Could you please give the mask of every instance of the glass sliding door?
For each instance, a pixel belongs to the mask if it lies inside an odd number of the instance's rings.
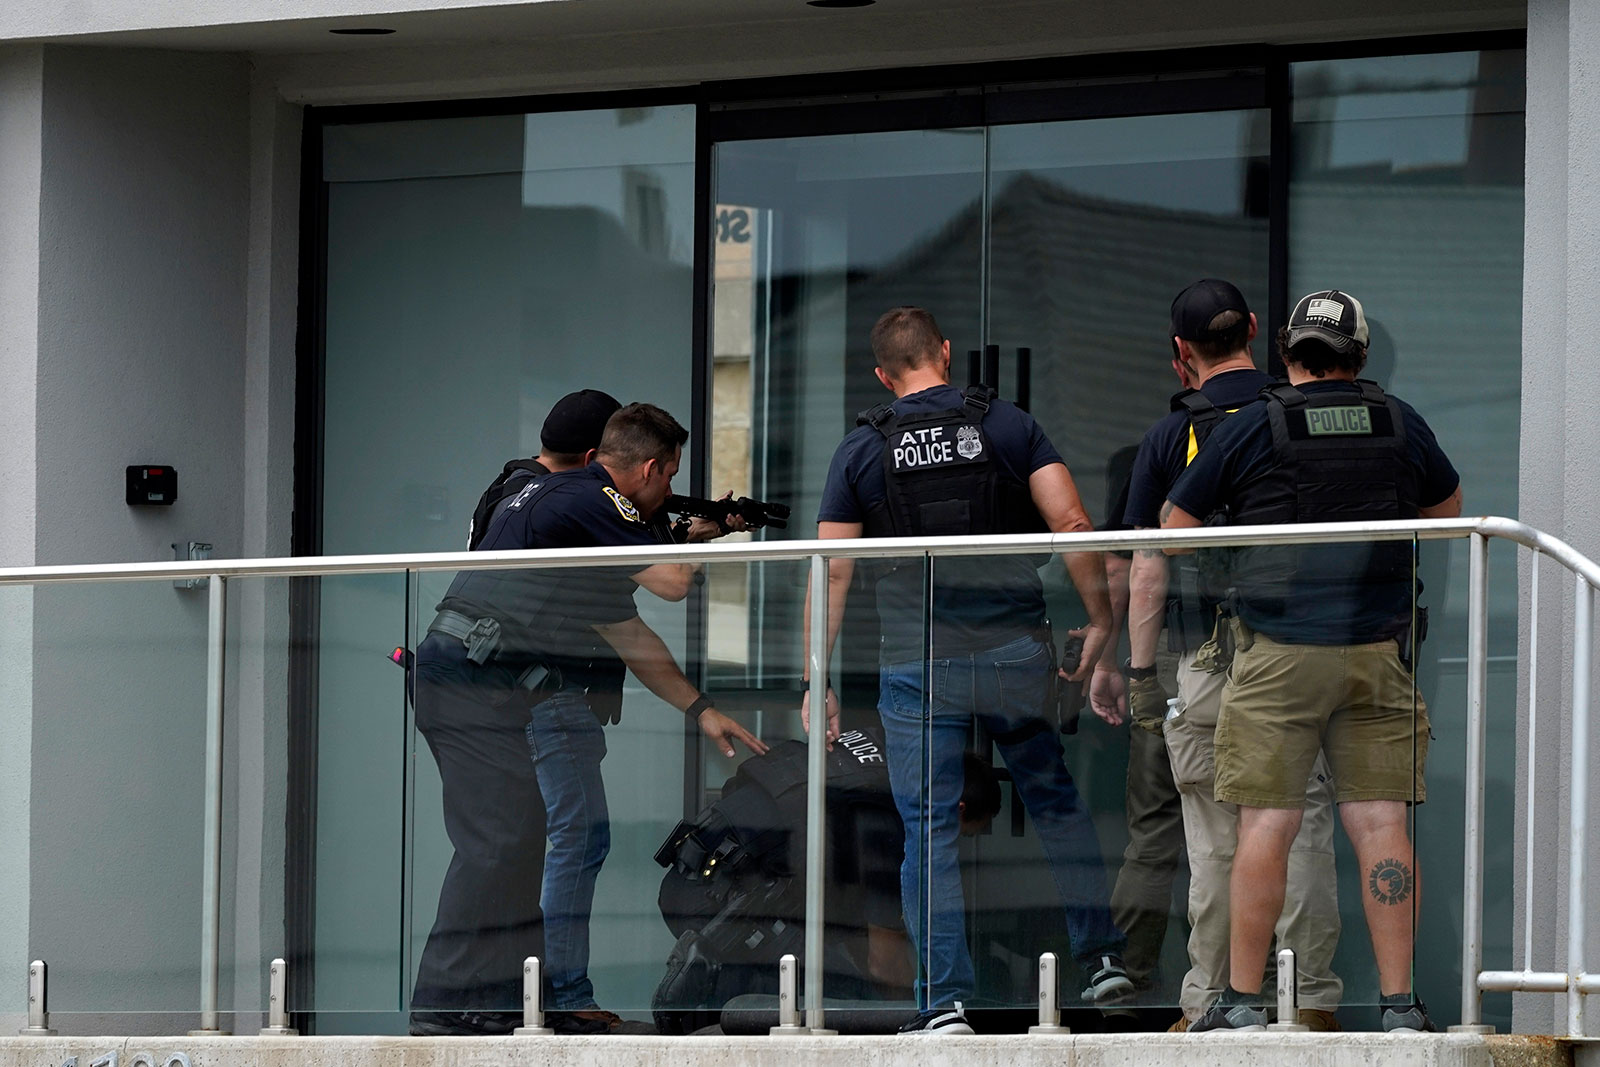
[[[1008,125],[990,130],[988,342],[999,346],[1002,395],[1024,398],[1066,462],[1095,523],[1120,525],[1123,516],[1111,513],[1124,491],[1134,452],[1145,430],[1168,411],[1168,396],[1182,387],[1171,368],[1170,303],[1180,290],[1201,277],[1227,278],[1239,287],[1265,327],[1269,287],[1267,196],[1269,116],[1265,108]],[[1096,825],[1114,919],[1129,938],[1125,958],[1143,1005],[1174,1005],[1186,966],[1186,870],[1174,793],[1163,807],[1151,804],[1156,782],[1168,779],[1165,747],[1084,713],[1077,735],[1064,738],[1067,764]],[[994,961],[988,994],[1008,1004],[1025,1004],[1035,988],[1034,963],[1044,941],[1063,960],[1063,996],[1071,1001],[1081,982],[1068,963],[1073,955],[1048,868],[1041,864],[1033,823],[1019,820],[973,840],[968,903],[975,957]],[[1043,572],[1056,634],[1087,619],[1059,560]],[[1265,340],[1256,341],[1256,364],[1266,367]]]
[[[468,522],[479,495],[509,459],[537,454],[541,424],[554,400],[587,386],[665,407],[686,424],[691,420],[695,111],[687,105],[334,125],[324,129],[323,157],[327,196],[326,428],[323,547],[328,554],[465,549]],[[324,582],[321,589],[315,926],[317,1008],[324,1033],[347,1026],[363,1033],[402,1025],[418,954],[431,925],[450,846],[444,831],[438,775],[427,747],[410,727],[401,674],[380,657],[427,625],[449,576],[431,575],[415,584],[369,579]],[[643,1011],[672,942],[640,884],[660,876],[650,857],[681,805],[683,722],[630,679],[625,703],[630,729],[613,731],[605,776],[632,786],[611,796],[612,853],[596,888],[592,976],[603,1004]],[[683,660],[683,609],[640,594],[641,613]],[[384,1013],[341,1024],[336,1012]]]
[[[1289,249],[1289,298],[1333,286],[1362,300],[1372,335],[1365,375],[1419,409],[1460,472],[1467,514],[1517,515],[1521,361],[1526,55],[1520,48],[1300,62],[1290,65],[1293,97]],[[1468,551],[1452,543],[1425,550],[1420,574],[1423,605],[1431,611],[1431,633],[1416,662],[1419,686],[1430,707],[1460,708],[1466,689]],[[1459,909],[1465,740],[1461,730],[1439,729],[1429,757],[1430,802],[1414,811],[1419,864],[1427,877],[1429,906],[1451,916]],[[1489,967],[1512,966],[1514,804],[1489,803],[1486,836],[1491,848],[1485,888],[1485,958]],[[1489,660],[1489,742],[1489,795],[1511,797],[1517,778],[1517,648],[1506,643]],[[1458,922],[1429,919],[1419,929],[1417,988],[1441,1025],[1454,1020],[1459,982]],[[1489,590],[1492,633],[1513,633],[1518,623],[1516,571],[1496,566]],[[1484,1020],[1506,1030],[1511,1022],[1509,994],[1484,997]],[[1347,937],[1341,952],[1364,963],[1365,944]],[[1348,863],[1343,893],[1363,891]]]
[[[868,334],[876,318],[893,305],[914,304],[930,308],[956,351],[980,344],[985,135],[983,129],[953,129],[731,142],[716,147],[713,327],[713,492],[745,491],[792,507],[788,536],[811,536],[830,458],[860,412],[891,398],[874,377]],[[800,676],[800,649],[790,638],[799,631],[804,582],[776,581],[776,567],[767,567],[759,586],[708,589],[712,626],[710,676],[726,685],[761,689],[787,684]],[[850,717],[875,718],[877,623],[869,595],[859,595],[844,624]],[[768,631],[761,626],[791,615],[794,623]]]
[[[931,310],[951,343],[955,384],[968,381],[968,352],[998,345],[1000,394],[1029,406],[1066,459],[1095,522],[1121,521],[1105,511],[1117,487],[1108,470],[1164,411],[1177,383],[1169,367],[1168,307],[1179,289],[1203,275],[1233,279],[1266,319],[1268,112],[1258,109],[904,132],[724,142],[716,147],[713,326],[714,487],[749,491],[794,507],[788,536],[811,537],[829,459],[860,411],[890,398],[875,379],[867,334],[877,317],[892,306],[915,303]],[[979,731],[969,743],[999,776],[1002,816],[959,844],[966,928],[980,1006],[1020,1009],[1033,1003],[1040,946],[1058,951],[1069,1001],[1078,987],[1055,880],[997,748]],[[711,590],[713,675],[756,689],[780,689],[799,677],[801,648],[795,641],[805,585],[798,567],[788,581]],[[1100,851],[1090,883],[1114,885],[1127,834],[1123,799],[1128,733],[1088,721],[1065,752],[1093,815]],[[834,662],[847,728],[879,729],[879,645],[885,622],[875,612],[872,571],[858,568]],[[1158,913],[1147,920],[1147,1003],[1174,1003],[1184,968],[1183,878],[1169,869]],[[1060,563],[1043,564],[1044,585],[1058,634],[1084,617]],[[794,620],[764,638],[755,629],[783,617]],[[931,917],[941,927],[953,921],[947,908]]]

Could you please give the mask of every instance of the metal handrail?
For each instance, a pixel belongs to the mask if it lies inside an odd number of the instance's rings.
[[[1480,523],[1508,523],[1539,539],[1547,536],[1510,519],[1457,519],[1221,527],[1205,527],[1186,530],[1133,530],[975,537],[865,538],[842,540],[795,540],[710,544],[528,550],[349,555],[0,568],[0,585],[87,581],[171,580],[214,577],[233,578],[307,577],[417,571],[443,571],[670,563],[719,563],[800,560],[819,554],[834,558],[869,559],[920,555],[955,556],[1119,550],[1166,546],[1188,548],[1419,539],[1462,539],[1479,530]],[[1600,567],[1595,567],[1596,582],[1600,585]]]
[[[828,560],[1056,553],[1166,547],[1193,548],[1405,540],[1471,540],[1467,690],[1466,856],[1464,865],[1462,1030],[1481,1030],[1481,991],[1489,990],[1567,992],[1569,1034],[1581,1037],[1583,996],[1600,993],[1600,976],[1582,972],[1586,870],[1587,760],[1574,758],[1570,791],[1568,971],[1535,972],[1528,957],[1521,972],[1482,970],[1483,815],[1487,668],[1487,539],[1505,539],[1526,548],[1561,564],[1576,577],[1572,751],[1586,752],[1594,591],[1600,588],[1600,565],[1559,539],[1510,518],[1487,516],[1472,518],[1110,531],[1028,535],[775,541],[694,545],[487,552],[451,552],[0,568],[0,586],[99,581],[141,581],[209,578],[206,843],[202,946],[202,1031],[217,1031],[220,951],[222,744],[228,582],[232,579],[315,577],[358,574],[680,563],[739,563],[808,560],[813,603],[810,672],[813,706],[821,708],[825,692],[827,568]],[[808,959],[822,959],[825,716],[814,715],[810,724],[805,951]],[[812,1029],[821,1027],[821,967],[806,968],[806,1023]],[[1529,791],[1532,798],[1534,759],[1529,752]],[[1534,581],[1531,610],[1538,613],[1538,585]],[[1527,919],[1531,952],[1531,893]]]

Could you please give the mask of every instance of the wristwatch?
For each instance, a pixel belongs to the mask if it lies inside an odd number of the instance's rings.
[[[1157,673],[1157,667],[1153,664],[1147,667],[1134,667],[1130,659],[1124,663],[1123,670],[1126,677],[1131,681],[1142,681],[1155,677]]]

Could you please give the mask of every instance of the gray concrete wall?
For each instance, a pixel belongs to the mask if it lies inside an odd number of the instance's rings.
[[[243,548],[246,281],[250,144],[248,68],[240,57],[53,48],[45,49],[41,160],[37,421],[38,563],[171,559],[170,541],[212,541],[219,556],[237,556]],[[206,608],[204,594],[159,583],[41,589],[35,596],[31,944],[51,963],[52,1010],[184,1011],[198,1008]],[[169,463],[180,472],[178,502],[168,509],[130,508],[122,501],[125,464]],[[244,764],[261,760],[252,746]]]
[[[1595,501],[1600,498],[1600,465],[1595,464],[1593,396],[1600,387],[1600,310],[1592,300],[1600,251],[1600,84],[1591,59],[1600,43],[1600,6],[1580,0],[1533,0],[1529,3],[1525,260],[1520,514],[1526,522],[1559,535],[1591,557],[1600,555],[1600,530],[1594,522]],[[1571,713],[1568,640],[1572,632],[1572,598],[1566,573],[1548,565],[1541,571],[1540,633],[1559,637],[1542,641],[1537,704],[1540,742],[1533,761],[1540,778],[1534,878],[1518,890],[1518,915],[1531,894],[1536,920],[1532,967],[1542,970],[1566,971],[1567,895],[1570,868],[1564,827],[1573,751],[1563,720]],[[1515,1025],[1519,1030],[1566,1032],[1565,998],[1527,995],[1516,998]],[[1519,749],[1526,750],[1530,705],[1525,682],[1519,719]],[[1589,912],[1588,970],[1596,969],[1597,925]],[[1522,610],[1522,654],[1526,663],[1530,614],[1526,604]],[[1528,760],[1522,760],[1518,790],[1525,790]],[[1590,869],[1600,860],[1600,849],[1590,847]],[[1524,854],[1530,840],[1519,831],[1519,853]],[[1519,820],[1525,816],[1525,803],[1519,800]],[[1597,825],[1592,805],[1588,825]]]
[[[8,458],[0,467],[0,498],[8,503],[0,512],[0,566],[25,566],[33,564],[36,510],[34,393],[37,376],[37,309],[39,289],[39,211],[42,104],[42,49],[35,46],[0,47],[0,204],[0,382],[0,453]],[[0,588],[0,854],[8,858],[0,872],[0,967],[21,968],[28,957],[31,751],[32,747],[33,600],[30,588]],[[7,1032],[26,1011],[25,988],[20,982],[0,983],[0,1032]]]
[[[301,110],[282,102],[271,87],[255,79],[250,89],[250,190],[245,327],[241,556],[255,558],[290,554],[296,309],[298,281],[299,182]],[[287,777],[288,582],[236,582],[241,640],[236,678],[237,720],[232,734],[238,816],[231,828],[236,841],[233,1002],[243,1011],[266,1004],[264,961],[285,954],[283,915],[284,787]]]

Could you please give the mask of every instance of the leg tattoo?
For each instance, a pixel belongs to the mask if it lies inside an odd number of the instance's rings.
[[[1413,873],[1409,867],[1395,859],[1386,859],[1374,865],[1369,875],[1369,890],[1374,899],[1384,905],[1397,905],[1407,902],[1411,897],[1414,885]]]

